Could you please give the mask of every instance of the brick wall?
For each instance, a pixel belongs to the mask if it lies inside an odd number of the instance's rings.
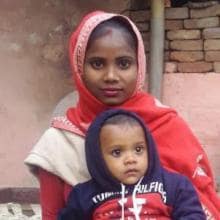
[[[197,73],[220,72],[220,4],[218,4],[213,6],[201,9],[191,9],[187,7],[177,8],[165,8],[165,51],[164,55],[165,65],[165,72]],[[150,12],[147,7],[137,10],[133,7],[130,12],[130,16],[136,23],[142,33],[146,48],[146,53],[149,54],[149,42],[150,20]]]

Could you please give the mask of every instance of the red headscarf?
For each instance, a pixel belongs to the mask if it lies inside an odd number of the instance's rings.
[[[87,89],[82,81],[81,76],[83,73],[83,66],[87,43],[90,36],[95,27],[102,22],[110,19],[114,17],[119,15],[101,12],[97,11],[99,12],[94,12],[86,16],[73,34],[70,39],[70,45],[69,52],[70,58],[73,74],[77,89],[79,93],[79,100],[76,107],[72,108],[67,111],[67,118],[78,128],[84,133],[91,122],[99,113],[111,107],[106,105],[105,105],[98,100]],[[122,17],[130,24],[133,30],[137,37],[138,43],[137,53],[138,67],[137,80],[136,84],[136,88],[131,98],[124,103],[113,108],[123,108],[132,111],[134,111],[144,118],[146,122],[150,126],[152,130],[157,126],[162,123],[163,120],[167,120],[162,117],[168,114],[175,115],[175,111],[169,108],[159,108],[155,106],[155,100],[151,96],[147,94],[142,91],[143,86],[146,72],[146,64],[143,40],[140,33],[135,25],[126,17],[120,15]]]
[[[98,11],[89,14],[84,18],[76,30],[72,35],[70,39],[70,43],[69,54],[74,78],[79,95],[79,100],[76,106],[67,110],[67,120],[61,121],[55,119],[52,126],[65,129],[83,136],[91,122],[100,112],[113,107],[105,105],[95,98],[85,86],[81,78],[86,50],[87,43],[90,36],[95,27],[102,22],[117,16],[124,18],[131,26],[137,37],[138,43],[137,55],[138,63],[138,73],[135,91],[128,101],[113,108],[121,108],[132,111],[136,113],[143,118],[153,135],[157,144],[161,161],[164,166],[170,170],[184,174],[190,178],[196,187],[203,204],[217,220],[220,215],[220,202],[215,193],[213,177],[206,155],[195,137],[182,119],[177,115],[176,111],[168,107],[164,106],[156,99],[142,90],[146,71],[144,47],[140,32],[131,20],[124,16]]]

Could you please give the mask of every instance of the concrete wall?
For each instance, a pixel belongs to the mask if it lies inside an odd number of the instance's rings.
[[[164,74],[163,97],[163,102],[168,105],[174,107],[183,117],[188,123],[193,131],[199,139],[207,154],[209,158],[215,177],[218,181],[218,185],[220,182],[220,144],[220,98],[220,74],[216,73],[209,73],[205,74],[195,73],[191,74],[185,73],[180,73],[176,74]]]
[[[129,14],[128,10],[134,1],[116,1],[112,0],[104,1],[95,0],[87,1],[59,0],[18,0],[14,2],[3,0],[0,3],[0,85],[1,89],[0,96],[0,165],[1,169],[0,188],[7,187],[28,187],[37,186],[36,180],[32,178],[23,164],[23,160],[34,144],[48,126],[51,117],[58,102],[74,89],[69,68],[67,53],[67,41],[70,33],[74,28],[84,13],[97,9],[103,9],[108,11],[123,12]],[[219,97],[220,91],[220,75],[216,73],[201,74],[197,73],[175,73],[176,66],[169,62],[169,73],[164,75],[163,100],[165,104],[175,107],[186,120],[200,139],[209,157],[216,176],[220,176],[219,154],[220,130],[220,101]],[[143,29],[149,24],[140,24],[139,27]],[[70,98],[66,98],[67,102],[73,102]]]

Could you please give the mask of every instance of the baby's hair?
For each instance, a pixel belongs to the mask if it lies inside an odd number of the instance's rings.
[[[118,115],[114,115],[106,120],[103,125],[103,126],[108,125],[118,125],[123,126],[127,125],[132,126],[141,126],[140,122],[135,118],[130,115],[126,114],[116,114]]]
[[[108,31],[108,28],[114,28],[120,30],[124,33],[127,42],[136,52],[137,50],[137,37],[128,21],[125,18],[121,17],[114,17],[110,19],[102,22],[98,25],[97,26],[92,32],[87,45],[87,50],[89,49],[94,40],[95,40],[100,37],[105,35]]]

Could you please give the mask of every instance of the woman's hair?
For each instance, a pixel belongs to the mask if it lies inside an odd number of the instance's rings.
[[[108,28],[112,28],[117,29],[122,31],[125,37],[128,44],[136,51],[137,51],[137,37],[128,21],[125,18],[121,17],[114,17],[110,19],[102,22],[98,25],[95,28],[92,32],[89,39],[86,50],[88,50],[93,42],[95,40],[98,38],[103,36],[107,34],[105,33],[108,33]]]

